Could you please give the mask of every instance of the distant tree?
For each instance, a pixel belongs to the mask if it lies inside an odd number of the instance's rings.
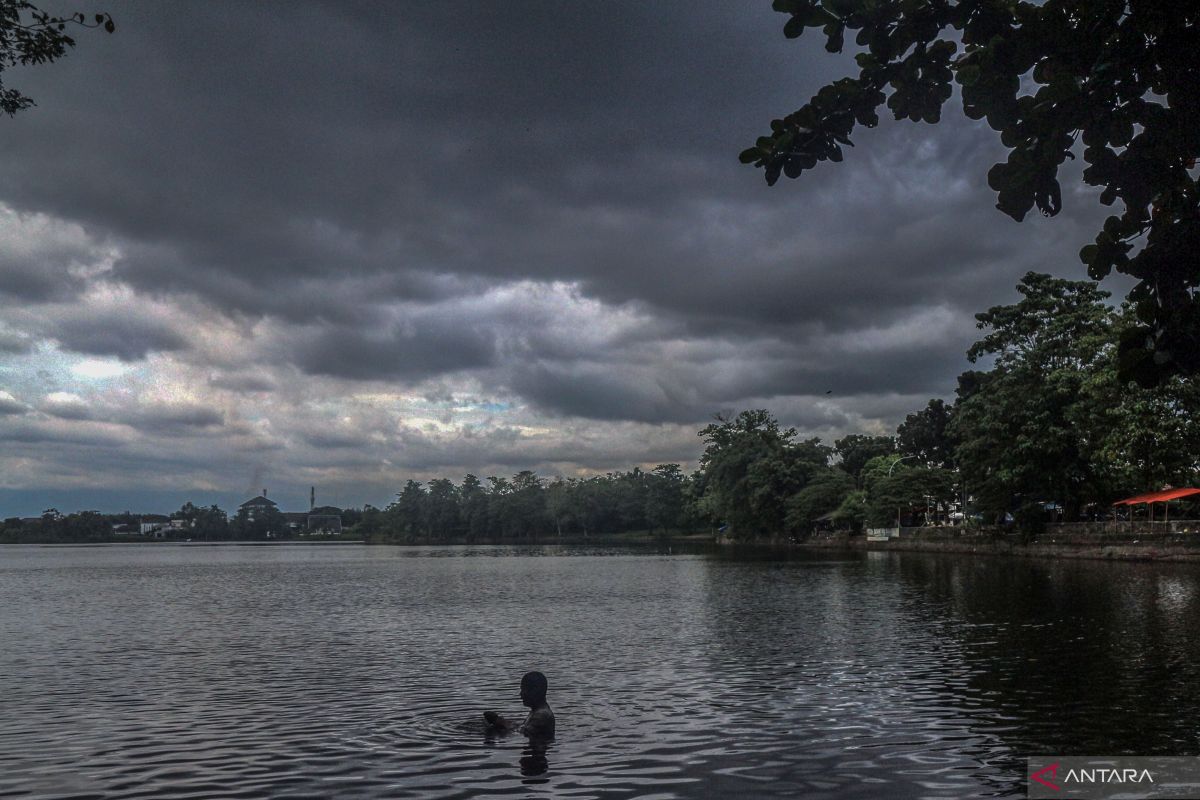
[[[461,521],[458,490],[449,479],[437,478],[429,482],[427,495],[424,499],[423,508],[424,526],[430,537],[438,541],[446,541],[458,535]]]
[[[1063,206],[1057,170],[1082,145],[1084,183],[1099,188],[1101,204],[1123,203],[1121,214],[1108,217],[1095,241],[1079,253],[1094,280],[1106,277],[1113,269],[1139,280],[1129,297],[1137,307],[1138,321],[1121,339],[1120,372],[1147,386],[1174,373],[1195,374],[1200,368],[1200,188],[1194,174],[1200,138],[1200,3],[1112,0],[913,0],[904,3],[869,0],[775,0],[773,8],[790,16],[782,31],[789,39],[801,36],[807,28],[821,28],[829,52],[842,52],[846,31],[855,32],[858,74],[824,86],[800,110],[771,122],[770,132],[741,154],[741,161],[763,168],[769,185],[782,174],[794,179],[823,160],[840,162],[856,125],[874,127],[884,102],[896,118],[937,123],[957,81],[966,116],[986,120],[1009,151],[1007,161],[993,166],[987,176],[999,209],[1020,222],[1033,207],[1051,217]]]
[[[514,475],[511,482],[512,491],[508,498],[508,520],[510,533],[517,537],[529,539],[535,538],[544,531],[547,520],[543,485],[539,477],[533,471],[525,470]]]
[[[468,541],[474,541],[488,537],[488,498],[487,493],[477,476],[468,473],[464,478],[459,488],[460,511]]]
[[[360,535],[366,542],[384,542],[390,539],[389,523],[385,512],[367,503],[362,510],[361,515],[354,527],[353,533]]]
[[[230,533],[228,514],[214,503],[206,508],[197,509],[193,524],[193,534],[206,539],[227,539]]]
[[[247,507],[240,508],[230,527],[234,536],[241,539],[259,540],[270,538],[282,538],[288,536],[290,532],[285,517],[275,506],[263,506],[255,509],[252,514]]]
[[[593,477],[588,479],[574,483],[570,495],[571,514],[578,524],[585,537],[605,529],[607,520],[613,519],[609,502],[611,491],[611,480],[607,478]]]
[[[75,46],[75,40],[66,33],[68,27],[96,28],[101,27],[111,34],[116,28],[110,15],[106,13],[95,14],[90,20],[82,13],[75,13],[65,16],[55,16],[42,10],[27,0],[0,0],[0,111],[11,115],[35,105],[33,100],[16,89],[4,86],[3,73],[7,68],[41,64],[55,61],[65,56],[68,49]]]
[[[679,529],[682,525],[684,513],[684,494],[686,479],[678,463],[657,465],[647,477],[647,486],[644,515],[648,526],[651,530],[660,529],[665,533],[668,529]]]
[[[414,541],[426,533],[426,493],[421,482],[409,479],[387,510],[393,534],[402,541]]]
[[[183,504],[180,509],[170,516],[174,519],[182,519],[191,522],[195,520],[200,510],[192,502],[188,501]]]
[[[499,538],[512,538],[518,526],[514,512],[514,505],[511,498],[514,489],[508,479],[496,476],[489,476],[487,488],[488,532],[490,537]]]
[[[546,512],[554,527],[556,535],[561,538],[563,534],[563,525],[568,524],[571,517],[571,497],[572,485],[559,476],[545,487],[545,500]]]

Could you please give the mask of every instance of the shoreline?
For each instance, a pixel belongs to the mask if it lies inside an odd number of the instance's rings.
[[[1153,541],[1115,537],[1108,541],[1100,540],[1068,541],[1046,540],[1051,534],[1044,535],[1027,543],[985,535],[963,536],[952,538],[898,538],[885,541],[867,541],[865,537],[834,537],[808,540],[791,545],[802,549],[865,552],[879,551],[1011,557],[1024,558],[1191,563],[1200,563],[1200,536],[1158,535]]]

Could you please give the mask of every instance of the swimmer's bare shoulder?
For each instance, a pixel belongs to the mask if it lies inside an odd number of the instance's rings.
[[[553,711],[546,705],[532,710],[521,728],[521,734],[532,737],[553,737],[555,732],[555,717]]]

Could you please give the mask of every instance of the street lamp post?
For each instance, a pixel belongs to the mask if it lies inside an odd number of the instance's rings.
[[[886,476],[890,478],[895,467],[904,460],[915,458],[915,455],[902,456],[892,463]],[[897,536],[899,536],[901,525],[901,508],[898,504],[896,517],[897,523]]]

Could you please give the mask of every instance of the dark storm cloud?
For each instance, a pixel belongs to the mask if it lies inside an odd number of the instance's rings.
[[[92,408],[81,399],[72,397],[62,398],[50,397],[39,406],[39,410],[46,414],[59,419],[74,421],[80,421],[91,420],[95,418]]]
[[[35,230],[29,231],[18,228],[9,234],[14,237],[27,236],[38,238],[38,246],[34,251],[12,252],[8,243],[0,239],[0,304],[27,303],[44,303],[73,298],[85,285],[85,280],[69,271],[69,267],[87,260],[90,255],[87,250],[69,243],[55,242],[53,234],[47,236],[45,231],[33,226]]]
[[[671,386],[651,375],[631,371],[621,372],[611,367],[580,366],[567,369],[540,365],[527,369],[519,369],[512,382],[513,389],[541,409],[556,414],[564,414],[602,420],[665,421],[690,421],[696,418],[696,411],[690,403],[682,403]]]
[[[0,331],[0,354],[19,355],[30,352],[33,348],[33,338],[23,333],[4,331]]]
[[[0,416],[13,416],[22,415],[28,413],[30,409],[27,405],[11,397],[0,396]]]
[[[85,316],[68,316],[53,325],[51,333],[63,348],[80,353],[116,357],[123,361],[134,361],[145,358],[149,353],[181,350],[188,346],[185,337],[164,322],[139,317],[140,310],[135,304],[124,313],[116,312]]]
[[[996,211],[985,172],[1002,153],[991,131],[950,111],[937,127],[893,122],[857,134],[845,160],[770,189],[735,157],[774,117],[800,106],[822,83],[854,68],[850,57],[826,55],[815,39],[787,42],[766,1],[755,5],[718,3],[347,3],[118,5],[115,36],[81,36],[69,59],[15,75],[40,106],[5,123],[0,202],[68,220],[121,251],[103,280],[130,284],[141,296],[203,306],[250,326],[265,318],[278,325],[264,349],[210,378],[207,385],[237,393],[272,392],[286,382],[273,367],[341,380],[414,382],[451,375],[475,378],[485,394],[507,388],[544,414],[600,420],[693,423],[740,404],[778,404],[818,428],[852,423],[853,415],[824,407],[805,413],[793,398],[884,398],[881,414],[905,397],[948,393],[973,335],[972,314],[1011,297],[1013,284],[1028,268],[1081,276],[1075,254],[1098,219],[1087,194],[1070,193],[1062,217],[1016,224]],[[118,314],[59,313],[44,328],[70,350],[131,360],[188,347],[182,323],[143,314],[135,302]],[[87,244],[68,236],[47,255],[0,261],[0,293],[37,302],[72,297],[84,284],[67,266],[89,259]],[[497,301],[494,295],[525,280],[537,288],[559,280],[577,285],[583,297]],[[222,425],[222,415],[210,409],[191,422],[127,416],[148,430],[204,430]],[[460,451],[420,439],[412,448],[431,464]],[[610,333],[603,318],[621,313],[637,319]],[[519,458],[497,438],[482,443]],[[577,307],[599,300],[601,313]]]
[[[18,421],[11,424],[0,423],[0,442],[9,442],[27,445],[34,444],[45,446],[119,448],[125,443],[121,437],[105,431],[75,427],[64,427],[37,422]]]
[[[295,363],[307,373],[362,380],[415,379],[463,369],[488,366],[494,359],[495,343],[488,331],[476,330],[451,320],[426,319],[414,325],[396,324],[378,333],[343,327],[328,327],[320,330],[298,344],[293,357]]]
[[[152,405],[140,407],[133,411],[120,414],[114,420],[131,426],[144,433],[172,436],[193,434],[202,429],[215,428],[225,424],[224,416],[219,410],[195,404],[180,404],[176,405]]]
[[[187,286],[227,274],[247,281],[250,290],[225,299],[249,307],[270,297],[274,289],[306,276],[415,269],[509,276],[562,276],[578,269],[560,261],[558,241],[577,239],[566,218],[545,233],[545,245],[508,246],[551,209],[567,207],[601,217],[606,206],[652,209],[731,170],[736,144],[775,107],[765,82],[729,71],[753,52],[756,65],[795,68],[795,55],[767,32],[776,27],[771,14],[697,9],[690,5],[612,8],[604,4],[500,6],[458,4],[328,6],[296,3],[285,14],[270,6],[175,6],[168,15],[134,4],[125,8],[120,36],[93,40],[47,74],[27,73],[29,88],[46,98],[35,119],[15,119],[11,135],[30,158],[5,164],[9,201],[95,222],[134,241],[160,247],[162,258],[118,265],[118,273],[145,287]],[[69,146],[86,120],[90,141],[86,152]],[[745,122],[725,111],[748,103],[754,110]],[[727,161],[726,169],[710,172],[709,153]],[[80,84],[84,69],[97,78]],[[680,158],[693,165],[681,176]]]
[[[277,386],[276,382],[266,375],[252,374],[225,374],[210,376],[208,383],[213,387],[236,392],[248,393],[267,392],[273,391]]]

